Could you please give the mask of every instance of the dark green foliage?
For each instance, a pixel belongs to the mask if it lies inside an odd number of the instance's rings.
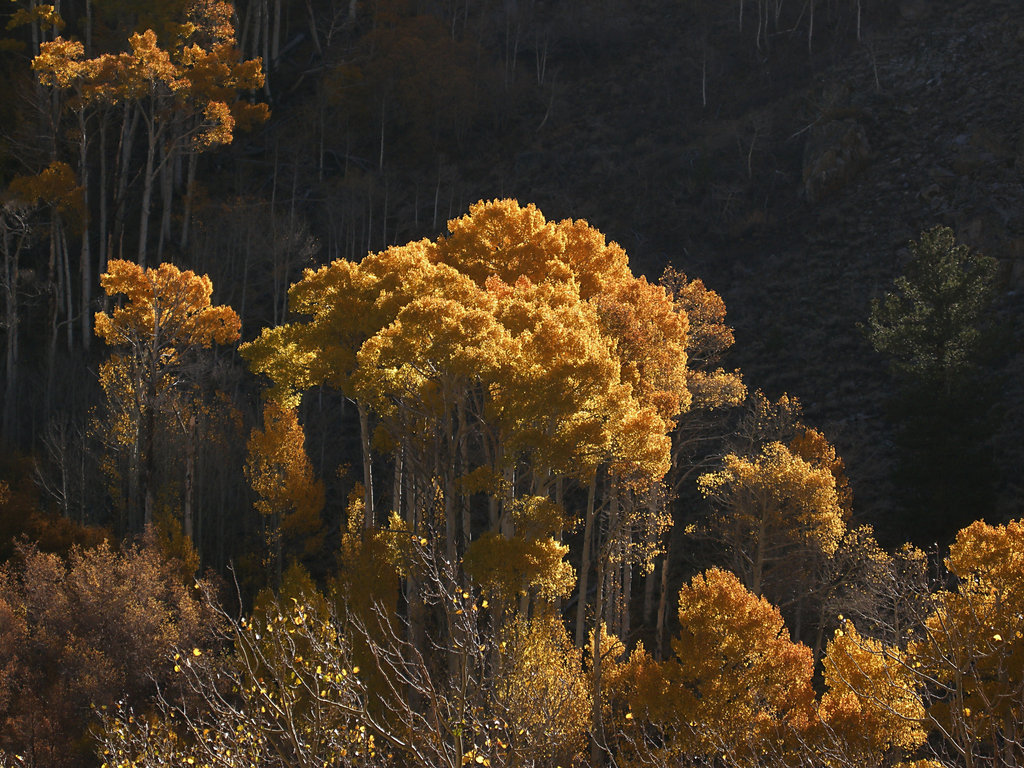
[[[983,367],[991,347],[992,332],[985,320],[994,298],[995,259],[973,252],[967,245],[957,243],[952,229],[939,226],[923,233],[919,242],[911,242],[912,259],[903,275],[894,280],[894,291],[872,302],[868,333],[875,349],[889,357],[898,387],[890,403],[901,457],[895,471],[906,515],[905,528],[923,545],[948,538],[961,526],[990,512],[994,498],[994,467],[988,442],[996,396],[991,373]]]
[[[957,244],[951,228],[938,226],[921,234],[921,240],[910,244],[912,259],[904,274],[894,281],[894,291],[872,302],[869,334],[875,349],[888,356],[897,375],[921,385],[943,388],[948,394],[963,379],[971,374],[983,348],[983,315],[991,303],[996,266],[995,259],[973,252],[967,245]]]

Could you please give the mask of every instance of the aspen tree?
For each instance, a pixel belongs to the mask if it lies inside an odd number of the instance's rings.
[[[112,260],[100,283],[109,297],[125,297],[109,312],[98,312],[95,318],[95,332],[107,345],[124,350],[117,358],[125,380],[127,414],[136,431],[134,442],[140,455],[137,497],[129,502],[144,526],[153,522],[156,416],[164,400],[182,385],[181,375],[197,351],[215,344],[227,344],[239,339],[240,319],[230,307],[211,305],[212,284],[209,279],[166,263],[146,270],[128,261]]]
[[[256,508],[270,524],[266,538],[275,580],[274,587],[280,589],[287,556],[300,558],[314,554],[322,546],[323,534],[320,513],[324,505],[324,484],[314,478],[311,464],[305,451],[305,437],[294,408],[285,408],[269,400],[263,410],[263,429],[254,429],[249,440],[245,475],[257,495]]]

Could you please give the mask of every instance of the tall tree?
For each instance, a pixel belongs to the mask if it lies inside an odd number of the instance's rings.
[[[264,516],[269,558],[270,572],[274,574],[274,588],[280,590],[286,558],[291,557],[296,563],[304,556],[314,555],[323,543],[323,532],[320,514],[324,504],[324,484],[314,478],[312,467],[305,450],[305,436],[294,409],[284,408],[271,400],[264,405],[263,429],[254,429],[248,443],[249,454],[245,469],[246,478],[257,495],[256,508]]]
[[[632,569],[640,559],[649,561],[648,528],[662,526],[666,518],[646,503],[648,489],[663,477],[670,464],[670,430],[691,399],[686,386],[686,316],[663,289],[631,274],[625,252],[584,221],[548,222],[535,206],[499,199],[474,204],[467,215],[449,222],[449,235],[371,253],[357,264],[342,259],[307,275],[291,289],[292,310],[309,318],[268,330],[242,350],[255,371],[270,375],[280,396],[294,400],[312,385],[333,384],[357,402],[362,434],[365,521],[375,521],[381,486],[375,484],[371,421],[378,423],[375,444],[390,454],[392,509],[417,536],[443,535],[445,559],[453,561],[468,551],[477,573],[495,574],[495,564],[481,562],[485,546],[489,557],[540,546],[549,575],[526,568],[518,576],[519,612],[554,595],[545,585],[564,583],[560,519],[577,516],[567,505],[567,487],[587,488],[580,573],[595,577],[596,595],[592,602],[585,581],[579,590],[582,615],[598,626],[607,613],[625,627]],[[551,507],[564,510],[540,523],[531,513]],[[598,486],[607,493],[598,505]]]
[[[923,545],[949,539],[957,528],[988,512],[993,500],[992,460],[984,442],[996,397],[991,375],[982,373],[992,334],[988,312],[995,297],[996,261],[957,242],[952,229],[936,226],[910,244],[911,258],[903,274],[894,281],[893,290],[872,303],[867,332],[875,348],[890,359],[899,390],[892,402],[892,415],[898,426],[898,444],[901,450],[897,476],[907,513],[915,516],[915,537]]]
[[[262,62],[258,59],[242,61],[235,41],[231,5],[220,0],[190,0],[156,30],[147,27],[128,36],[127,51],[86,58],[83,43],[59,38],[42,45],[32,64],[42,84],[56,92],[70,92],[69,107],[76,117],[79,146],[76,159],[82,184],[88,189],[90,182],[88,162],[89,135],[87,110],[99,115],[101,138],[110,133],[105,122],[118,113],[122,120],[116,165],[118,177],[114,186],[115,228],[122,226],[129,181],[137,174],[141,180],[137,261],[145,266],[150,243],[149,230],[154,196],[159,184],[164,204],[157,241],[158,256],[169,242],[174,164],[183,156],[188,159],[187,186],[181,243],[187,242],[191,199],[197,153],[232,142],[235,126],[245,127],[268,117],[266,105],[249,103],[241,95],[263,85]],[[136,132],[143,133],[143,168],[133,168]],[[101,211],[106,211],[106,178],[100,173]],[[83,270],[89,252],[83,244]],[[101,145],[98,152],[105,160],[107,148]],[[101,229],[106,227],[105,216],[101,216]]]
[[[239,339],[240,320],[231,307],[211,305],[212,284],[209,279],[166,263],[146,270],[128,261],[112,260],[100,282],[109,297],[125,297],[110,313],[96,313],[95,326],[97,335],[109,345],[123,351],[108,361],[107,366],[116,366],[124,383],[125,401],[113,406],[127,417],[133,429],[140,461],[136,496],[131,503],[139,524],[148,525],[153,521],[156,422],[158,411],[173,395],[181,392],[198,351],[214,344],[227,344]]]

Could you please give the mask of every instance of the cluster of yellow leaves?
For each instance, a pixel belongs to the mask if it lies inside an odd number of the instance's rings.
[[[510,743],[505,745],[519,755],[528,755],[539,763],[568,765],[585,750],[591,706],[590,686],[582,664],[582,652],[574,647],[561,620],[551,612],[529,619],[515,618],[503,629],[504,644],[498,674],[497,697],[510,720],[506,725]],[[494,753],[500,754],[502,745],[495,744]]]
[[[488,416],[500,424],[510,450],[534,454],[541,465],[584,474],[615,451],[615,435],[625,435],[621,454],[650,458],[643,468],[652,478],[668,469],[666,434],[676,413],[688,404],[684,375],[686,321],[663,292],[630,275],[624,252],[582,221],[547,222],[536,208],[505,200],[474,204],[468,215],[449,223],[450,235],[434,242],[423,240],[369,255],[357,264],[342,260],[308,274],[290,290],[292,309],[311,320],[267,331],[244,351],[254,369],[270,376],[283,397],[321,381],[336,385],[370,403],[382,415],[394,414],[397,402],[414,403],[436,416],[470,386],[484,392]],[[635,450],[652,427],[659,431],[650,450]]]
[[[231,142],[236,121],[247,125],[264,120],[268,113],[265,105],[253,105],[239,99],[239,92],[255,89],[263,84],[262,64],[259,60],[241,61],[230,20],[230,6],[221,1],[195,0],[188,7],[186,23],[177,26],[177,34],[168,48],[161,47],[154,29],[133,33],[128,40],[128,51],[85,59],[82,43],[58,37],[50,42],[43,42],[32,64],[42,84],[59,89],[75,88],[83,102],[154,101],[151,107],[188,116],[193,120],[188,133],[192,148],[202,150]]]
[[[557,537],[567,526],[563,510],[547,498],[530,496],[515,500],[512,510],[516,533],[510,537],[498,532],[486,532],[471,543],[462,562],[465,571],[483,590],[491,600],[504,607],[511,606],[515,599],[532,591],[548,601],[568,596],[575,585],[575,575],[573,567],[563,559],[568,552],[568,546],[561,543]]]
[[[861,636],[851,622],[845,621],[828,645],[824,665],[824,680],[827,690],[820,701],[819,716],[828,733],[838,739],[847,755],[857,757],[866,764],[876,764],[892,749],[910,753],[924,742],[926,733],[923,723],[925,712],[921,699],[916,690],[916,675],[909,665],[905,654],[898,649],[886,647],[877,640]]]
[[[255,506],[263,515],[273,518],[278,529],[277,534],[285,541],[303,541],[301,554],[311,554],[318,549],[321,543],[320,537],[314,536],[321,527],[320,512],[324,505],[325,495],[323,483],[314,477],[312,466],[305,452],[303,431],[294,409],[284,408],[271,400],[264,405],[264,425],[262,430],[254,429],[248,443],[248,457],[245,468],[246,477],[258,497]]]
[[[971,743],[983,743],[985,751],[997,751],[1005,744],[1014,743],[1019,757],[1024,707],[1021,691],[1024,687],[1024,520],[997,526],[978,521],[959,532],[945,563],[958,582],[955,590],[939,592],[933,599],[934,609],[921,636],[907,649],[915,667],[924,678],[935,682],[945,693],[932,703],[928,714],[945,737],[960,749],[972,749]]]
[[[686,374],[687,318],[665,290],[631,274],[624,251],[584,221],[548,222],[533,205],[521,206],[511,199],[475,203],[467,215],[449,222],[449,235],[370,253],[359,264],[342,259],[304,275],[289,291],[290,308],[305,319],[269,330],[241,349],[253,370],[272,379],[272,397],[292,406],[309,387],[322,384],[338,387],[377,417],[376,447],[406,450],[406,467],[441,467],[416,482],[433,493],[424,506],[441,509],[433,523],[451,529],[455,494],[486,491],[495,501],[491,532],[476,541],[466,560],[491,593],[505,601],[525,590],[550,596],[566,594],[574,578],[554,528],[541,535],[520,531],[507,474],[523,463],[535,477],[588,482],[601,466],[609,468],[627,488],[645,489],[665,475],[671,464],[670,432],[679,413],[690,405]],[[459,449],[471,444],[476,446],[464,467]]]
[[[814,723],[814,693],[811,681],[813,667],[810,649],[790,640],[778,609],[748,591],[731,572],[711,568],[682,587],[679,597],[680,633],[671,641],[676,658],[660,663],[652,659],[640,644],[625,663],[613,665],[608,673],[609,688],[627,703],[628,711],[619,718],[626,755],[644,751],[643,729],[653,725],[660,734],[652,748],[660,760],[723,756],[729,764],[755,762],[758,755],[781,752],[795,745]]]
[[[150,362],[154,364],[166,364],[175,361],[178,347],[208,347],[213,343],[229,343],[238,339],[240,332],[240,319],[230,307],[211,305],[212,284],[208,276],[199,276],[190,270],[182,271],[168,262],[147,270],[126,260],[111,260],[108,264],[108,271],[101,276],[101,285],[109,296],[125,295],[125,302],[110,313],[98,312],[95,319],[95,333],[109,345],[128,345],[134,348],[152,350]]]
[[[836,486],[836,477],[828,467],[810,463],[781,442],[770,442],[755,457],[725,456],[721,471],[702,475],[698,482],[700,489],[720,506],[727,520],[726,526],[734,531],[732,544],[745,553],[748,565],[743,571],[748,584],[756,593],[760,593],[766,567],[792,545],[808,546],[826,555],[834,555],[846,531],[844,516]]]
[[[679,662],[668,671],[676,715],[685,722],[706,726],[733,744],[753,743],[778,736],[777,730],[782,724],[800,729],[806,726],[813,698],[811,652],[804,646],[792,643],[777,608],[746,590],[735,575],[716,568],[697,576],[681,589],[679,610],[680,634],[671,643]],[[701,742],[701,732],[697,732],[698,749],[712,750],[715,744]]]

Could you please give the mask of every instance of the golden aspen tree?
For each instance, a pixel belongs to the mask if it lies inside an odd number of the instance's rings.
[[[972,767],[989,764],[1012,765],[1021,760],[1024,716],[1024,525],[1018,520],[995,526],[978,521],[960,531],[944,563],[956,580],[955,588],[941,590],[932,597],[932,612],[908,645],[908,660],[926,694],[928,722],[941,741],[938,757]]]
[[[877,640],[861,636],[851,621],[843,622],[828,645],[824,661],[824,683],[826,687],[818,711],[824,738],[821,749],[842,755],[842,765],[876,766],[905,759],[924,743],[926,737],[925,712],[917,687],[919,682],[904,653],[897,648],[887,647]]]
[[[725,456],[721,471],[703,474],[698,481],[702,492],[714,501],[721,516],[714,524],[722,540],[727,543],[733,556],[733,566],[750,590],[758,596],[778,584],[772,571],[786,556],[796,550],[808,549],[829,555],[834,554],[845,531],[845,525],[837,493],[835,476],[826,468],[819,468],[801,458],[780,442],[770,442],[755,456],[746,458],[731,454]]]
[[[187,187],[190,194],[195,175],[196,154],[232,141],[235,126],[243,128],[267,118],[267,106],[243,101],[241,93],[260,87],[264,81],[261,60],[241,61],[234,35],[231,6],[221,0],[193,0],[186,5],[177,23],[167,24],[164,45],[152,27],[129,35],[127,52],[103,54],[87,60],[82,43],[58,38],[42,45],[32,64],[42,84],[57,91],[71,90],[75,95],[72,105],[78,119],[80,172],[86,184],[88,145],[85,110],[90,107],[112,106],[122,108],[122,165],[117,183],[116,211],[122,217],[129,176],[135,126],[140,124],[144,133],[144,168],[137,169],[141,180],[137,261],[145,266],[154,193],[159,183],[164,201],[158,241],[158,256],[168,241],[171,218],[172,179],[170,174],[175,159],[185,153],[189,159]],[[190,212],[187,201],[181,241],[185,243]]]
[[[136,499],[130,500],[131,508],[145,526],[153,521],[156,415],[171,393],[183,387],[183,374],[199,349],[233,342],[239,338],[240,320],[231,307],[211,305],[212,284],[209,279],[166,263],[146,270],[128,261],[112,260],[100,282],[109,297],[124,297],[110,313],[98,312],[95,318],[95,333],[110,346],[120,349],[119,362],[125,382],[127,411],[136,432],[134,441],[140,456]]]
[[[323,542],[323,526],[320,516],[326,498],[323,483],[314,477],[312,466],[305,452],[305,436],[295,410],[268,400],[263,408],[263,429],[254,429],[248,443],[248,457],[245,468],[246,477],[257,496],[255,506],[265,520],[270,572],[274,574],[274,587],[280,588],[287,557],[296,562],[317,552]]]
[[[783,752],[796,746],[814,721],[811,649],[791,641],[778,609],[746,589],[734,574],[715,568],[698,575],[682,587],[679,596],[679,634],[671,641],[676,658],[658,664],[639,649],[619,673],[618,687],[627,691],[630,719],[652,725],[660,736],[653,741],[634,740],[631,749],[657,758],[698,760],[716,756],[728,765],[756,764],[757,757]]]
[[[341,260],[307,275],[290,290],[291,309],[306,318],[266,332],[243,350],[254,370],[273,377],[276,392],[290,398],[321,382],[337,387],[358,403],[364,455],[364,521],[375,522],[370,419],[377,421],[376,444],[392,454],[393,508],[413,536],[444,535],[446,560],[469,554],[470,569],[509,600],[519,595],[522,612],[534,597],[545,601],[563,590],[571,569],[563,562],[562,522],[539,533],[530,531],[529,498],[549,498],[565,517],[566,486],[587,488],[579,604],[581,628],[590,605],[597,625],[609,614],[619,630],[627,626],[632,573],[638,559],[648,563],[667,518],[647,493],[667,473],[671,460],[670,430],[691,399],[686,384],[686,315],[663,289],[631,274],[623,250],[584,221],[548,222],[535,207],[497,199],[474,204],[467,215],[449,222],[449,235],[371,253],[357,264]],[[594,570],[597,597],[590,603],[586,581]],[[608,498],[598,505],[599,478]]]

